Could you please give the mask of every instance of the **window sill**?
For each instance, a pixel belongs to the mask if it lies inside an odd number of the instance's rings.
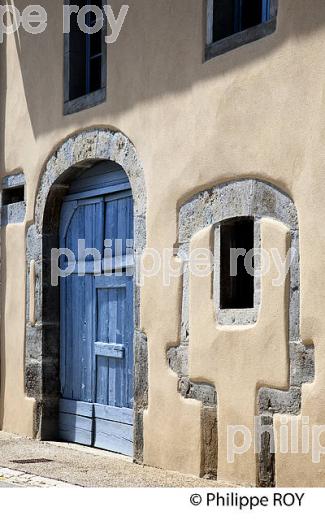
[[[253,308],[243,309],[219,309],[217,313],[217,321],[219,325],[224,326],[246,326],[253,325],[257,322],[258,314],[258,306]]]
[[[106,86],[96,91],[73,100],[67,101],[64,102],[64,115],[74,114],[83,110],[91,108],[96,106],[106,101]]]
[[[205,53],[205,62],[215,57],[223,54],[242,46],[265,37],[275,32],[276,28],[276,18],[273,18],[267,22],[261,24],[250,28],[246,30],[232,35],[228,37],[218,41],[212,43],[207,45]]]

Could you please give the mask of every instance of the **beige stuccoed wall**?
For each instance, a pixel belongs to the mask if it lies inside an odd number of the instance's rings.
[[[24,334],[25,310],[17,298],[24,294],[25,288],[25,248],[24,244],[25,226],[21,224],[7,226],[1,237],[1,253],[3,261],[2,268],[2,277],[5,282],[2,291],[1,356],[1,389],[0,416],[4,429],[8,431],[31,435],[33,430],[34,401],[24,396],[24,373],[23,369],[24,353]]]
[[[301,331],[303,341],[315,344],[316,382],[303,388],[302,416],[309,415],[313,423],[325,424],[324,388],[325,354],[325,326],[324,313],[325,287],[324,266],[325,172],[325,68],[324,53],[325,31],[325,3],[321,0],[279,0],[278,31],[271,36],[203,64],[203,0],[129,0],[129,14],[118,41],[109,48],[108,99],[104,105],[70,116],[63,117],[63,44],[60,2],[41,2],[48,9],[49,23],[46,34],[32,37],[21,31],[2,44],[0,164],[3,177],[22,168],[27,178],[27,223],[33,222],[35,195],[40,173],[48,155],[69,135],[85,127],[104,126],[122,131],[134,144],[144,168],[148,198],[147,226],[149,247],[172,247],[176,240],[177,209],[180,203],[202,188],[230,179],[255,176],[276,184],[292,197],[298,209],[301,244]],[[200,465],[200,410],[198,402],[182,399],[177,392],[177,378],[167,366],[166,348],[179,343],[180,301],[180,282],[175,280],[171,287],[163,287],[158,278],[148,282],[143,291],[141,315],[149,344],[149,407],[145,417],[145,463],[198,474]],[[24,397],[23,373],[24,353],[25,278],[24,269],[24,225],[12,225],[2,231],[3,278],[2,297],[1,397],[0,426],[6,430],[29,435],[32,431],[33,403]],[[325,463],[311,465],[310,456],[277,456],[277,482],[281,484],[325,484]],[[232,374],[221,374],[207,353],[195,362],[197,349],[203,348],[200,323],[195,319],[197,331],[196,344],[193,339],[193,375],[228,383],[220,386],[220,413],[232,419],[232,414],[227,412],[236,393],[232,391]],[[280,353],[266,368],[257,349],[253,376],[284,384],[284,351],[277,344]],[[234,468],[227,468],[221,455],[222,478],[245,483],[254,481],[252,454],[247,455],[247,476],[240,461]],[[283,230],[265,222],[265,240],[283,243]],[[279,330],[273,333],[281,335],[285,310],[281,295],[270,294],[270,305],[278,301]],[[221,333],[209,325],[211,349]],[[192,315],[199,315],[200,303],[192,301]],[[21,9],[30,2],[18,0],[14,3]],[[115,10],[121,3],[115,0],[111,4]],[[262,334],[262,320],[255,328]],[[246,387],[252,401],[252,391],[248,383]]]

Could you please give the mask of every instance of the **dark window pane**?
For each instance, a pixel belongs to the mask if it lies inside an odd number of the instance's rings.
[[[24,201],[24,186],[16,186],[18,187],[4,189],[2,193],[2,202],[3,206],[20,202]]]
[[[90,91],[93,92],[100,89],[101,87],[101,56],[95,58],[90,61]]]
[[[69,99],[72,100],[97,90],[101,88],[101,58],[91,61],[91,57],[102,52],[102,30],[92,35],[88,35],[81,30],[77,22],[77,14],[71,14],[71,31],[69,37]],[[81,8],[86,5],[95,5],[102,8],[102,0],[80,0],[74,3]],[[92,25],[90,22],[91,17],[87,16],[86,25]]]
[[[220,40],[234,33],[235,7],[235,0],[214,0],[213,23],[213,37],[214,41]]]
[[[86,93],[86,36],[79,30],[70,32],[70,53],[69,58],[70,80],[70,99],[78,98]]]
[[[241,26],[242,30],[252,27],[261,23],[262,19],[262,0],[242,0]]]
[[[254,277],[251,273],[247,271],[244,263],[245,257],[236,253],[235,249],[243,249],[247,252],[254,248],[254,220],[249,218],[228,221],[221,225],[220,248],[220,309],[231,309],[254,308]]]
[[[88,6],[90,7],[94,6],[98,7],[102,10],[102,0],[84,0],[81,2],[79,2],[80,7]],[[86,24],[90,26],[93,26],[96,21],[96,16],[95,12],[91,11],[87,14]]]
[[[262,22],[262,12],[263,0],[214,0],[213,23],[213,41],[217,41],[248,28],[258,25]]]
[[[94,56],[102,52],[102,31],[100,31],[90,36],[90,56]]]
[[[71,4],[76,5],[77,5],[81,8],[80,9],[85,6],[93,6],[95,5],[101,8],[102,8],[102,0],[78,0],[76,1],[71,2]]]

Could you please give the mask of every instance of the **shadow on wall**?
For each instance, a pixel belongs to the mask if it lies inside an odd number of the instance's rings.
[[[171,93],[181,93],[189,90],[197,83],[220,77],[239,68],[242,69],[253,61],[261,61],[281,47],[287,39],[307,36],[321,28],[325,23],[325,0],[312,0],[306,9],[306,0],[279,0],[278,26],[281,30],[272,35],[205,63],[203,61],[205,33],[206,0],[155,0],[153,8],[153,0],[128,0],[129,11],[117,42],[109,47],[108,58],[109,66],[107,116],[116,116],[138,105]],[[48,27],[44,34],[36,36],[30,35],[21,29],[16,35],[16,45],[19,58],[24,89],[33,131],[36,138],[40,135],[65,126],[67,121],[63,117],[63,65],[62,2],[39,0],[40,4],[47,8],[48,16]],[[103,105],[92,109],[91,115],[101,120],[103,116]],[[16,0],[15,5],[21,11],[29,4],[30,0]],[[121,5],[117,0],[110,1],[116,15]]]

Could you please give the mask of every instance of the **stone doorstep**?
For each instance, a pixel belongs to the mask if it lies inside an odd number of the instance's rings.
[[[43,487],[47,488],[52,487],[62,488],[81,487],[76,485],[53,479],[45,478],[40,476],[25,472],[11,469],[3,467],[0,467],[0,481],[6,483],[10,484],[14,484],[23,487]]]

